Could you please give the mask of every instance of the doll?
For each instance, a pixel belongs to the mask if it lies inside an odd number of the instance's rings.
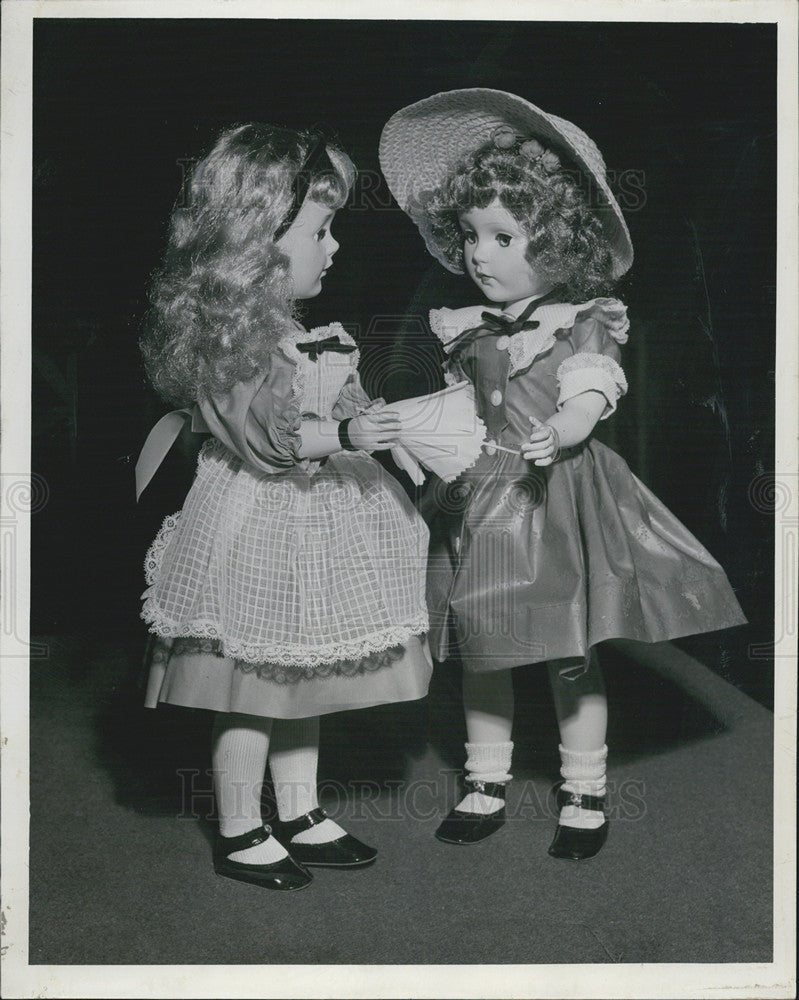
[[[558,824],[549,855],[579,861],[595,856],[606,841],[606,696],[594,646],[605,639],[624,638],[653,642],[738,625],[745,620],[721,567],[611,450],[591,437],[596,423],[611,416],[627,388],[619,351],[628,338],[626,306],[608,294],[633,261],[633,250],[624,217],[607,183],[604,163],[598,148],[580,129],[514,95],[487,88],[440,93],[395,113],[381,138],[381,165],[394,196],[420,230],[431,254],[453,273],[466,272],[488,302],[464,309],[431,311],[431,329],[444,344],[446,381],[474,383],[478,413],[489,429],[481,457],[450,489],[435,486],[428,577],[431,649],[439,661],[456,652],[462,661],[467,740],[466,794],[435,831],[440,841],[473,844],[495,833],[505,821],[505,785],[511,778],[513,699],[511,668],[546,663],[558,718],[562,783],[557,790]]]
[[[189,413],[193,430],[209,432],[182,512],[166,519],[146,558],[147,583],[142,614],[165,651],[151,665],[146,704],[169,703],[214,711],[213,768],[220,829],[213,857],[217,874],[281,891],[302,888],[312,880],[307,866],[354,868],[374,862],[377,851],[347,833],[318,807],[316,784],[320,714],[424,697],[432,666],[426,644],[425,569],[427,529],[400,486],[369,453],[392,446],[399,429],[399,419],[380,401],[370,401],[359,383],[357,345],[339,323],[307,332],[296,319],[296,302],[317,296],[339,245],[330,231],[335,213],[346,201],[355,173],[350,159],[321,134],[252,123],[225,131],[193,171],[188,199],[173,210],[164,262],[151,287],[151,312],[141,343],[147,373],[158,393],[185,409],[165,417],[151,433],[136,469],[140,493]],[[268,761],[279,817],[270,827],[261,820],[260,791]]]

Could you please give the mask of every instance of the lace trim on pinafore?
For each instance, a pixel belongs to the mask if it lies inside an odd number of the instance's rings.
[[[253,673],[259,678],[279,684],[293,684],[308,680],[332,677],[354,677],[376,672],[397,662],[405,653],[405,645],[399,644],[388,648],[352,659],[346,659],[313,667],[281,664],[272,662],[250,663],[236,660],[236,669],[248,674]],[[219,641],[189,637],[175,639],[171,647],[170,655],[208,655],[221,658],[225,656]]]

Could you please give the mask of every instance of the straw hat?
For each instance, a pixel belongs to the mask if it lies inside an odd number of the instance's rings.
[[[381,167],[393,195],[420,230],[429,251],[450,271],[462,273],[461,269],[453,267],[434,244],[428,220],[417,204],[420,193],[439,187],[461,159],[498,135],[499,130],[510,130],[521,139],[535,138],[577,166],[593,180],[594,208],[601,220],[613,255],[613,277],[618,278],[628,270],[633,261],[633,250],[628,229],[619,206],[607,182],[605,165],[599,149],[587,135],[570,122],[545,112],[518,96],[494,89],[472,88],[439,93],[400,110],[388,121],[381,136],[379,152]]]

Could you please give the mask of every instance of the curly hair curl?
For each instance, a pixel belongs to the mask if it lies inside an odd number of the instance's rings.
[[[193,170],[187,197],[175,205],[170,220],[167,246],[161,267],[153,275],[149,290],[150,307],[140,341],[146,372],[156,391],[168,402],[185,405],[254,377],[263,368],[269,352],[291,325],[295,312],[289,260],[275,245],[273,235],[292,204],[293,182],[316,135],[262,124],[247,124],[226,130]],[[354,180],[355,168],[344,152],[328,143],[326,159],[312,172],[307,198],[334,210],[343,205]]]
[[[607,293],[613,286],[611,251],[600,222],[581,186],[584,179],[577,169],[567,166],[551,171],[542,157],[531,158],[519,151],[521,140],[509,148],[500,148],[493,141],[482,146],[464,159],[442,186],[420,197],[419,208],[427,218],[433,240],[454,270],[464,271],[463,238],[457,216],[474,208],[484,208],[497,199],[517,221],[529,239],[525,255],[532,267],[550,279],[570,297],[580,299]]]

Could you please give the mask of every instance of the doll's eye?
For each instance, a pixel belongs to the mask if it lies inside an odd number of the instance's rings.
[[[463,230],[463,236],[465,243],[476,243],[476,236],[474,232],[467,230]]]
[[[317,242],[321,242],[325,237],[328,231],[326,228],[322,228],[317,232],[315,237]]]
[[[501,247],[508,247],[512,241],[512,237],[508,234],[503,233],[499,233],[495,236],[497,241]]]

